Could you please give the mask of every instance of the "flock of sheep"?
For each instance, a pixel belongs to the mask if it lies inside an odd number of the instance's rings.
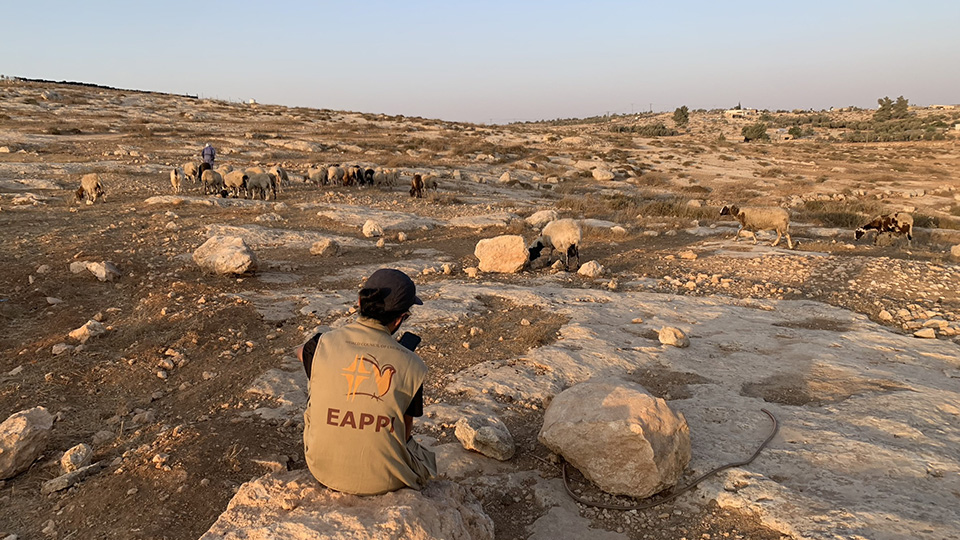
[[[770,246],[777,246],[783,236],[786,236],[789,250],[799,246],[799,242],[793,243],[789,234],[789,212],[785,209],[778,207],[741,207],[736,204],[722,207],[720,215],[731,215],[741,223],[733,239],[737,242],[744,230],[753,236],[753,244],[757,243],[756,231],[771,230],[777,232],[777,238]],[[911,214],[904,212],[896,212],[879,216],[855,230],[855,239],[859,240],[870,230],[876,231],[875,243],[881,234],[886,233],[906,236],[909,244],[913,237],[913,218]]]
[[[288,172],[281,167],[236,169],[226,164],[213,169],[206,163],[189,162],[170,171],[170,181],[175,194],[183,193],[185,182],[199,183],[203,193],[267,200],[270,196],[275,200],[282,187],[290,182]],[[800,245],[793,242],[789,234],[789,212],[781,207],[728,205],[722,207],[720,214],[733,216],[740,224],[733,240],[738,241],[744,230],[752,236],[754,245],[758,242],[756,232],[766,230],[775,231],[777,236],[770,246],[777,246],[785,235],[789,249],[794,249]],[[305,182],[313,182],[317,187],[332,185],[340,186],[363,185],[392,187],[399,183],[401,176],[399,169],[365,168],[358,165],[345,166],[335,165],[309,167],[303,175]],[[564,258],[564,265],[569,268],[570,259],[575,257],[579,268],[579,246],[582,234],[579,226],[573,219],[561,219],[548,223],[538,238],[529,246],[530,260],[537,259],[544,248],[555,250]],[[855,230],[855,239],[859,239],[872,230],[877,231],[877,239],[883,233],[906,236],[909,244],[913,237],[913,218],[909,213],[897,212],[880,216]],[[88,205],[105,195],[102,180],[96,172],[83,175],[76,196],[77,201],[85,200]],[[411,181],[410,196],[421,198],[425,189],[438,189],[436,175],[414,174]]]
[[[265,169],[259,166],[237,169],[225,164],[212,170],[207,163],[189,162],[170,170],[170,182],[175,194],[182,194],[186,182],[191,181],[195,184],[200,184],[202,193],[226,196],[269,199],[270,193],[275,200],[284,185],[289,183],[289,175],[283,167],[275,166]],[[310,182],[318,187],[327,186],[370,186],[393,187],[401,181],[401,173],[398,169],[374,168],[366,168],[359,165],[342,166],[337,164],[327,166],[312,166],[307,168],[303,175],[304,182]],[[410,195],[422,199],[424,189],[437,189],[438,183],[435,175],[426,175],[414,174],[411,183]]]

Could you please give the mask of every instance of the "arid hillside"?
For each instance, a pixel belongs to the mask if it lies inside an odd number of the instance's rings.
[[[772,112],[691,111],[683,128],[667,113],[492,126],[416,118],[236,103],[63,84],[0,81],[0,360],[0,418],[41,405],[56,417],[47,447],[27,471],[0,482],[0,539],[191,539],[208,531],[241,485],[274,470],[303,469],[304,378],[292,350],[317,330],[339,326],[352,318],[358,285],[377,267],[397,267],[412,275],[425,302],[406,324],[424,338],[419,352],[430,369],[418,439],[437,450],[443,475],[469,489],[494,521],[497,539],[556,537],[557,522],[570,538],[641,539],[960,538],[954,509],[960,501],[960,249],[960,109],[912,109],[904,120],[874,124],[874,110]],[[762,407],[778,416],[781,431],[754,463],[721,473],[675,500],[650,510],[620,512],[574,503],[564,494],[556,456],[537,440],[545,409],[558,391],[600,375],[636,381],[686,417],[694,454],[682,484],[717,466],[750,456],[769,429]],[[551,252],[515,273],[480,272],[475,254],[478,240],[511,234],[533,242],[545,210],[581,225],[580,258],[594,273],[565,271]],[[281,166],[290,176],[268,200],[207,195],[191,180],[174,195],[169,171],[198,160],[205,142],[218,149],[217,163],[237,168]],[[500,417],[516,441],[517,455],[502,463],[463,449],[453,432],[458,418],[479,412]],[[260,261],[256,272],[234,277],[203,272],[191,254],[215,235],[241,236]],[[793,250],[768,230],[734,241],[738,223],[719,211],[728,204],[787,208]],[[335,165],[398,171],[393,185],[315,185],[308,171]],[[60,476],[60,457],[80,442],[91,446],[96,470],[66,489],[47,493],[43,483]],[[913,215],[913,239],[890,233],[854,238],[856,228],[893,211]],[[76,200],[82,174],[99,173],[106,194],[90,205]],[[683,349],[660,344],[661,327],[679,327],[692,343]],[[625,503],[626,498],[606,496],[574,474],[577,490],[594,500]],[[83,263],[115,264],[119,275],[101,282]],[[765,121],[769,140],[743,142],[743,129]],[[92,319],[104,332],[83,342],[69,335]],[[434,179],[420,199],[409,194],[414,174]],[[311,248],[327,239],[340,246],[335,256]],[[371,219],[382,231],[363,234]]]

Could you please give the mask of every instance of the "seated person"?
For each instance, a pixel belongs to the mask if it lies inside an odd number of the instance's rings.
[[[314,477],[327,488],[358,495],[376,495],[407,487],[419,489],[436,473],[435,455],[412,439],[413,418],[422,415],[422,387],[428,369],[419,356],[396,341],[392,336],[409,316],[411,307],[423,303],[416,295],[416,286],[405,273],[393,269],[379,269],[368,278],[359,294],[359,317],[355,322],[317,336],[298,351],[309,376],[309,401],[305,412],[304,445],[307,465]]]

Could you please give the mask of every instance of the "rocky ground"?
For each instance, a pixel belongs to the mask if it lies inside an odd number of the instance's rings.
[[[198,538],[211,526],[243,483],[273,470],[302,469],[302,381],[292,350],[318,327],[338,326],[350,318],[358,284],[376,267],[394,266],[414,275],[426,303],[407,324],[425,339],[419,351],[431,369],[420,439],[436,449],[444,475],[471,490],[494,523],[497,538],[960,538],[952,511],[960,497],[959,366],[960,270],[949,249],[960,242],[957,141],[845,145],[818,138],[762,144],[733,143],[742,125],[715,112],[694,112],[687,133],[647,140],[611,131],[611,125],[657,120],[624,118],[559,125],[476,126],[421,119],[232,103],[83,87],[14,82],[0,86],[0,258],[0,417],[41,405],[55,417],[48,447],[28,471],[0,482],[0,538]],[[676,500],[651,510],[622,512],[580,506],[564,495],[554,455],[536,440],[544,410],[556,392],[588,378],[607,375],[629,378],[666,400],[690,422],[693,458],[684,480],[750,454],[769,429],[762,407],[780,419],[780,433],[754,463],[722,473]],[[598,278],[544,268],[511,274],[472,273],[476,241],[504,234],[537,235],[524,219],[545,208],[584,222],[581,258],[604,267]],[[237,166],[283,164],[295,177],[274,202],[203,197],[192,184],[185,195],[170,199],[169,168],[194,158],[208,140],[218,148],[221,161]],[[299,181],[307,165],[357,163],[439,175],[439,189],[414,200],[402,185],[391,188],[317,187]],[[717,211],[730,201],[791,207],[796,250],[731,240],[735,227]],[[261,260],[258,272],[241,278],[203,273],[189,256],[209,235],[241,235]],[[498,416],[516,440],[517,455],[503,463],[464,450],[453,433],[458,417],[477,412]],[[852,229],[882,211],[911,210],[921,224],[911,246],[899,239],[854,243]],[[42,484],[60,475],[61,453],[80,443],[91,444],[97,469],[70,488],[44,494]],[[82,173],[99,172],[106,183],[106,200],[83,206],[72,199]],[[692,343],[683,349],[661,345],[655,336],[662,325],[682,328]],[[104,281],[71,263],[107,261],[117,266],[119,279]],[[311,255],[309,247],[322,238],[337,239],[343,250],[336,258]],[[93,319],[104,332],[82,343],[68,335]],[[601,493],[574,474],[575,487],[590,499],[627,502]],[[384,225],[383,244],[360,233],[367,218]]]

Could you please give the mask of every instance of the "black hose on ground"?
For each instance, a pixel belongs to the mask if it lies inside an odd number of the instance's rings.
[[[664,504],[675,499],[709,477],[729,468],[744,466],[751,463],[769,443],[778,432],[779,426],[777,419],[771,412],[765,409],[761,409],[770,419],[773,424],[772,431],[749,458],[743,461],[725,464],[702,475],[683,488],[670,494],[658,501],[627,506],[613,505],[585,500],[573,492],[569,486],[566,460],[562,464],[562,471],[564,486],[569,496],[579,503],[593,507],[615,510],[644,510]]]

